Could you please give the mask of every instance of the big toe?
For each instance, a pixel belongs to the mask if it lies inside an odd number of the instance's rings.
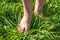
[[[19,26],[18,29],[19,32],[23,33],[23,31],[22,27]]]

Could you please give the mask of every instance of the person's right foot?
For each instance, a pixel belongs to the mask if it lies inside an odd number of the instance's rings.
[[[18,26],[18,31],[24,34],[25,34],[29,31],[30,27],[30,22],[28,18],[24,17],[23,17],[20,24]]]

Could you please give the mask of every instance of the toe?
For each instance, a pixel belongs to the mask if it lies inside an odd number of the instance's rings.
[[[23,33],[23,31],[22,27],[19,26],[18,29],[19,32]]]

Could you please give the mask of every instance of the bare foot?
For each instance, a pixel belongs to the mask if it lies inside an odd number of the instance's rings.
[[[41,14],[42,12],[42,10],[38,11],[34,10],[34,14],[36,15],[37,14]]]
[[[18,27],[18,31],[24,34],[25,34],[29,31],[30,27],[30,21],[27,19],[29,18],[23,17],[21,21],[21,22]]]
[[[35,11],[34,10],[34,15],[38,15],[41,19],[45,19],[45,17],[43,13],[42,12],[41,10],[40,13]]]

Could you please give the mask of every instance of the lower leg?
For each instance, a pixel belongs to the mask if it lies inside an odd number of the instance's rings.
[[[19,23],[18,31],[22,33],[25,33],[29,30],[31,21],[32,13],[32,0],[22,0],[24,9],[24,15],[22,19],[20,25]]]
[[[42,13],[42,10],[45,0],[36,0],[35,9],[34,8],[34,13]]]

